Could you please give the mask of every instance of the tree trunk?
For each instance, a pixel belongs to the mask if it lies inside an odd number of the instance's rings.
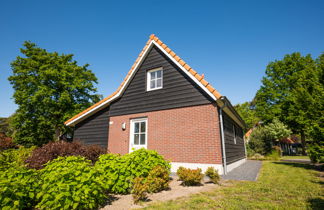
[[[58,128],[55,129],[54,141],[59,141],[60,139],[61,134],[61,130]]]
[[[302,150],[302,154],[305,155],[306,155],[306,139],[304,131],[302,131],[301,134],[301,138]]]

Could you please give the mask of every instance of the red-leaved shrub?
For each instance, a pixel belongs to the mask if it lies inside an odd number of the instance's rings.
[[[4,133],[0,132],[0,151],[2,151],[8,149],[14,148],[18,148],[18,146],[14,143],[13,142],[11,137],[7,137]]]
[[[93,163],[98,160],[99,156],[106,153],[104,149],[98,146],[94,145],[89,146],[81,144],[77,142],[71,142],[73,143],[62,141],[58,141],[56,142],[51,142],[38,148],[33,151],[31,156],[25,161],[27,163],[27,167],[37,169],[43,168],[44,164],[60,156],[82,156],[92,161]]]

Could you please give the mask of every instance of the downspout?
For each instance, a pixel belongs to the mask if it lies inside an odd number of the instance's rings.
[[[227,173],[226,155],[225,150],[225,143],[224,132],[223,121],[223,117],[222,113],[223,109],[224,108],[226,107],[226,103],[223,99],[223,97],[221,97],[222,102],[223,100],[223,105],[224,106],[220,107],[220,119],[221,133],[222,149],[222,153],[223,153],[222,157],[223,161],[223,174],[226,175]]]

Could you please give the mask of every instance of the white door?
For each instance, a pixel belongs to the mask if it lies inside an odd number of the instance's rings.
[[[142,118],[140,119],[135,119],[131,120],[130,125],[130,143],[129,152],[142,148],[147,148],[147,118]]]

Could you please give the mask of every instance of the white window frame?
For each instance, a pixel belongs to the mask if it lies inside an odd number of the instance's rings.
[[[137,149],[143,148],[147,149],[148,142],[148,119],[146,118],[137,118],[135,119],[131,119],[130,122],[130,130],[129,147],[129,153],[130,153]],[[134,126],[135,123],[142,123],[140,122],[145,122],[146,129],[145,132],[145,144],[143,145],[140,144],[140,136],[139,139],[139,143],[138,145],[134,145]],[[141,132],[139,132],[140,135]],[[140,131],[140,127],[139,130]]]
[[[234,144],[237,144],[236,133],[235,125],[233,125],[233,134],[234,140]]]
[[[147,71],[147,91],[157,90],[158,89],[162,89],[163,87],[163,69],[164,68],[161,67],[157,68]],[[152,72],[156,72],[157,71],[161,71],[161,87],[157,87],[153,88],[150,87],[151,78],[151,74]],[[157,78],[156,79],[157,81]]]

